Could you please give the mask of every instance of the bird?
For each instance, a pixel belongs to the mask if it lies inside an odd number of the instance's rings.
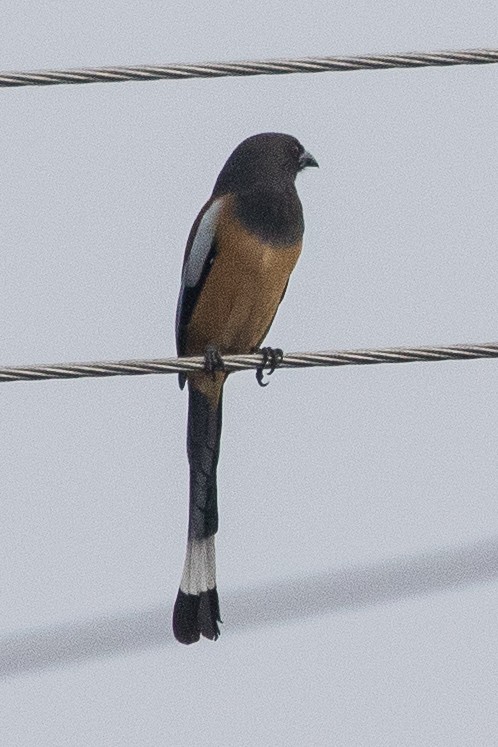
[[[197,642],[201,635],[214,641],[220,636],[220,607],[216,581],[215,538],[218,529],[217,472],[221,433],[223,388],[228,374],[223,370],[222,355],[257,352],[271,325],[301,251],[304,231],[303,209],[295,185],[296,175],[307,167],[317,167],[318,163],[296,138],[288,134],[269,132],[250,136],[235,148],[219,173],[212,194],[193,223],[186,245],[176,315],[176,343],[179,356],[201,355],[205,360],[204,370],[179,374],[180,388],[188,385],[187,450],[190,472],[188,535],[184,568],[173,612],[173,631],[176,639],[185,645]],[[263,348],[265,362],[273,369],[280,359],[281,351]],[[262,368],[256,377],[261,384]]]

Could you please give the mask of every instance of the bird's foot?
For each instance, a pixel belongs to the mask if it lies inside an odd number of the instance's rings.
[[[256,368],[256,378],[259,385],[263,387],[267,386],[269,382],[264,383],[263,380],[264,370],[267,369],[268,375],[271,375],[282,362],[283,358],[283,351],[279,348],[264,347],[253,351],[254,352],[258,352],[262,354],[263,358],[262,364]]]
[[[224,371],[225,369],[224,363],[219,350],[215,345],[209,345],[206,349],[204,355],[204,369],[206,373],[211,374],[214,381],[215,375],[217,371]]]

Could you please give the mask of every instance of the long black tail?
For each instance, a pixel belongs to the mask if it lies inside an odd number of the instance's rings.
[[[178,641],[188,644],[198,641],[201,635],[213,640],[218,639],[220,616],[218,595],[216,585],[215,536],[218,527],[217,490],[216,474],[219,452],[222,421],[222,392],[223,380],[217,376],[208,395],[196,387],[196,382],[189,382],[189,393],[187,447],[190,470],[190,493],[188,539],[184,569],[173,613],[173,632]]]

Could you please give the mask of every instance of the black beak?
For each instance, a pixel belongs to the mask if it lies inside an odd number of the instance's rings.
[[[319,165],[315,158],[307,151],[304,151],[299,158],[299,169],[300,171],[307,167],[319,167]]]

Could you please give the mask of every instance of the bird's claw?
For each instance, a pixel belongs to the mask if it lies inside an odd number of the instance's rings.
[[[204,368],[205,372],[211,375],[214,381],[217,370],[218,371],[224,371],[225,369],[224,363],[219,350],[216,346],[211,345],[206,348],[204,355]]]
[[[279,348],[264,347],[254,352],[259,352],[263,356],[263,360],[260,366],[257,367],[256,372],[256,380],[261,387],[267,386],[269,382],[264,383],[263,379],[265,367],[269,370],[267,372],[270,376],[282,362],[283,358],[283,351]]]

